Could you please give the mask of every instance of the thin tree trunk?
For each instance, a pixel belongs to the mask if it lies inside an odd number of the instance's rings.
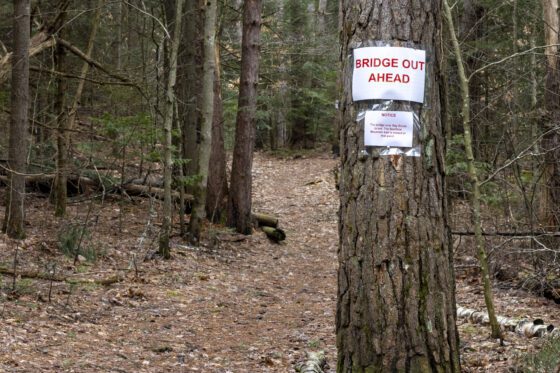
[[[219,43],[216,43],[216,60],[214,86],[214,107],[212,129],[212,146],[210,158],[210,165],[213,165],[209,169],[206,208],[206,213],[210,220],[214,222],[218,222],[222,221],[223,216],[227,209],[227,200],[228,192],[226,162],[226,157],[223,134],[223,125],[224,127],[222,100],[221,87],[219,49]]]
[[[164,193],[163,220],[159,240],[159,253],[163,258],[168,259],[171,257],[169,243],[172,226],[172,193],[171,189],[173,165],[172,156],[172,136],[175,96],[174,91],[177,74],[177,58],[181,36],[182,9],[185,0],[177,0],[174,27],[173,37],[170,43],[169,71],[168,78],[166,83],[164,127]]]
[[[189,229],[189,241],[193,244],[198,244],[200,240],[200,224],[202,219],[206,218],[206,200],[208,181],[209,165],[212,143],[212,131],[214,116],[214,89],[216,62],[216,47],[215,43],[217,10],[217,0],[207,0],[206,3],[204,25],[204,61],[201,102],[202,118],[200,133],[200,141],[198,155],[198,162],[197,169],[198,179],[195,189],[195,200],[191,214]]]
[[[370,0],[343,1],[342,51],[343,93],[341,100],[341,149],[340,198],[338,296],[336,323],[338,355],[337,373],[395,372],[460,372],[452,253],[449,249],[444,155],[445,141],[442,134],[440,85],[441,79],[441,0],[414,1]],[[358,113],[372,106],[368,101],[352,102],[352,76],[353,70],[352,49],[363,42],[377,40],[392,41],[397,47],[412,43],[423,46],[427,55],[425,108],[418,104],[395,104],[404,109],[415,110],[420,114],[423,128],[421,137],[422,157],[386,156],[367,156],[362,133],[356,121]]]
[[[68,113],[68,117],[61,120],[58,125],[57,140],[57,173],[55,193],[55,216],[64,216],[66,212],[67,196],[67,176],[69,171],[68,158],[70,143],[70,130],[75,129],[75,122],[83,91],[85,84],[85,79],[89,71],[90,64],[84,61],[79,77],[78,86]],[[99,27],[102,10],[105,0],[98,0],[97,7],[91,25],[91,29],[85,55],[87,58],[91,58],[93,51],[95,38]]]
[[[544,126],[543,132],[560,123],[560,59],[558,53],[558,46],[560,39],[560,20],[558,0],[542,0],[544,12],[545,38],[546,50],[547,61],[544,100],[547,113]],[[550,131],[543,139],[540,145],[541,151],[545,153],[539,205],[539,220],[542,227],[546,230],[552,231],[557,230],[560,224],[560,131]]]
[[[9,237],[21,239],[25,237],[24,222],[24,206],[25,184],[26,160],[28,144],[28,117],[29,95],[29,55],[30,33],[30,0],[14,0],[13,37],[14,46],[11,88],[11,117],[9,134],[8,166],[10,179],[7,197],[8,201],[5,211],[4,230]]]
[[[57,90],[54,105],[54,114],[57,118],[56,145],[59,150],[57,157],[57,165],[60,169],[60,165],[66,160],[66,153],[68,148],[67,141],[67,137],[64,131],[67,122],[66,111],[66,92],[68,87],[66,77],[57,74],[56,83]],[[67,189],[67,185],[65,182],[62,186],[58,181],[55,183],[53,193],[51,193],[51,200],[55,205],[55,216],[63,216],[65,213]],[[55,67],[56,71],[63,73],[66,71],[65,57],[66,53],[65,49],[62,45],[57,44],[54,57]],[[63,29],[59,31],[59,36],[62,37]],[[64,10],[62,19],[65,19],[66,13]]]
[[[464,143],[469,175],[472,185],[472,211],[476,245],[479,263],[481,270],[484,292],[484,297],[490,320],[492,338],[502,338],[501,330],[496,317],[493,301],[493,296],[484,237],[482,233],[481,204],[481,199],[480,184],[475,164],[470,128],[470,112],[469,89],[469,82],[464,69],[464,64],[458,40],[456,36],[451,10],[446,0],[443,0],[444,8],[444,14],[448,24],[455,58],[457,63],[462,99],[462,113],[464,136]]]
[[[236,228],[237,232],[244,234],[251,234],[252,230],[251,214],[252,200],[252,166],[255,137],[255,122],[257,95],[259,60],[261,13],[262,5],[261,0],[245,0],[244,6],[240,88],[239,93],[235,140],[230,187],[230,194],[228,210],[228,225]]]

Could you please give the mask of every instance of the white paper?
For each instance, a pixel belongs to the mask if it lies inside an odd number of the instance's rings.
[[[367,47],[354,49],[353,76],[352,92],[354,101],[377,99],[384,99],[410,101],[424,103],[426,60],[426,51],[400,47]]]
[[[365,118],[364,134],[365,146],[397,147],[406,148],[412,147],[413,139],[413,126],[414,120],[412,112],[392,111],[366,111]]]

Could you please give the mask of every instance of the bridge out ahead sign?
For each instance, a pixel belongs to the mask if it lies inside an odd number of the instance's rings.
[[[366,47],[354,49],[353,62],[353,78],[352,93],[354,101],[381,99],[386,100],[399,100],[423,103],[424,99],[426,60],[426,53],[422,50],[400,47]]]

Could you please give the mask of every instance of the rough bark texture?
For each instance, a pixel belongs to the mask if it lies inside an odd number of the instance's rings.
[[[203,21],[200,0],[186,0],[185,5],[185,26],[183,29],[183,36],[180,50],[178,72],[179,79],[177,88],[179,116],[182,127],[182,158],[189,161],[183,165],[184,176],[192,176],[196,175],[197,169],[197,146],[199,142],[199,132],[201,120],[201,114],[198,109],[200,101],[201,83],[201,79],[196,79],[192,77],[202,77],[203,39],[202,41]],[[193,187],[188,184],[186,191],[192,193]]]
[[[30,28],[30,0],[14,0],[13,38],[14,42],[13,62],[11,88],[11,118],[9,134],[8,168],[10,172],[10,179],[8,199],[4,224],[5,231],[11,238],[21,238],[25,237],[24,226],[24,205],[25,185],[26,159],[28,143],[27,139],[29,94],[29,58]]]
[[[237,232],[244,234],[250,234],[252,230],[251,217],[252,195],[252,165],[255,135],[255,120],[257,93],[259,61],[259,52],[262,0],[246,0],[244,5],[241,72],[240,85],[234,150],[232,168],[228,214],[228,224],[236,228]]]
[[[220,67],[219,58],[219,43],[216,43],[216,60],[214,86],[214,108],[212,128],[212,144],[210,158],[210,165],[208,179],[206,210],[207,217],[214,222],[220,222],[225,216],[227,209],[227,199],[228,193],[226,157],[224,142],[223,129],[224,124],[223,115],[223,109],[221,89]]]
[[[544,125],[543,131],[549,131],[553,126],[557,126],[560,121],[560,60],[558,52],[560,21],[558,0],[543,0],[545,32],[545,44],[550,46],[546,49],[547,59],[547,72],[545,84],[545,106],[547,114]],[[557,230],[560,224],[560,131],[556,130],[544,136],[541,145],[541,151],[545,152],[541,191],[539,205],[539,218],[541,225],[544,229],[552,231]]]
[[[444,177],[444,142],[441,123],[440,16],[441,2],[437,0],[417,2],[399,2],[387,0],[344,0],[343,5],[342,52],[344,93],[341,102],[341,157],[340,192],[341,200],[337,322],[338,372],[459,372],[458,348],[452,258],[448,243],[447,208]],[[424,128],[421,134],[422,157],[363,157],[363,132],[356,123],[357,112],[366,106],[362,103],[352,103],[351,92],[352,62],[350,56],[353,48],[375,40],[415,42],[426,50],[429,62],[427,68],[426,101],[423,109],[419,108]]]
[[[195,201],[191,215],[189,227],[189,239],[192,244],[198,244],[200,233],[200,224],[201,220],[206,218],[206,202],[208,178],[212,140],[212,130],[214,115],[214,87],[216,62],[215,53],[216,20],[217,14],[217,0],[206,0],[204,23],[204,61],[202,83],[201,102],[202,120],[200,132],[200,143],[198,149],[198,158],[197,173],[199,177],[195,189]]]

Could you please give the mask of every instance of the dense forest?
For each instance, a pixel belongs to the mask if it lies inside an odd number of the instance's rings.
[[[0,370],[8,372],[417,372],[557,372],[560,368],[560,245],[560,17],[558,0],[432,0],[420,1],[357,0],[0,0],[0,301]]]

